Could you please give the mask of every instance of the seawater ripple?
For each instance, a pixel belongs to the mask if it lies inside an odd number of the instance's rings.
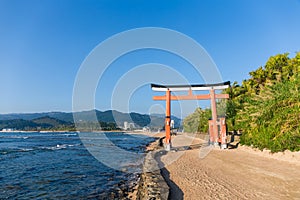
[[[0,199],[71,199],[92,198],[103,199],[111,197],[115,198],[122,197],[119,191],[128,189],[129,184],[137,181],[138,174],[134,173],[134,169],[141,166],[141,161],[134,161],[124,164],[132,173],[126,173],[114,170],[104,165],[94,158],[86,149],[82,143],[77,133],[0,133],[0,179],[1,183],[0,192]],[[135,137],[122,133],[102,133],[112,141],[112,143],[121,148],[139,153],[142,153],[149,142],[153,141],[153,138],[139,137]],[[100,140],[104,135],[97,133],[95,139]],[[85,133],[89,135],[95,133]]]

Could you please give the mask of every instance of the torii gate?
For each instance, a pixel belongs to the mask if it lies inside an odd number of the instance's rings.
[[[159,91],[166,92],[166,95],[162,96],[153,96],[153,100],[166,100],[166,115],[165,122],[166,140],[165,138],[166,146],[166,150],[170,150],[171,146],[171,131],[170,127],[171,117],[171,100],[211,100],[212,122],[212,131],[210,133],[211,142],[215,144],[218,143],[218,135],[217,116],[216,99],[228,99],[230,94],[215,94],[215,90],[227,89],[230,85],[230,81],[225,82],[213,84],[185,85],[163,85],[151,84],[152,91]],[[188,95],[183,95],[175,96],[171,95],[171,91],[188,91]],[[198,91],[200,90],[209,90],[210,94],[193,95],[192,91]]]

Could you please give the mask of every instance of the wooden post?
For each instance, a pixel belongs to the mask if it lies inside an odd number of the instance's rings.
[[[214,142],[213,126],[213,124],[212,120],[207,121],[209,122],[209,144],[213,144]]]
[[[223,118],[220,118],[220,124],[221,128],[220,129],[221,149],[226,149],[227,147],[226,128],[226,124],[225,117],[221,117]]]
[[[212,144],[217,145],[218,145],[218,135],[217,118],[217,110],[216,105],[215,90],[213,89],[210,90],[211,102],[212,119],[213,131],[213,139]]]
[[[166,137],[165,142],[166,140],[166,145],[165,147],[167,151],[170,151],[171,145],[171,132],[170,128],[171,118],[171,91],[168,89],[166,92],[166,110],[165,127]]]

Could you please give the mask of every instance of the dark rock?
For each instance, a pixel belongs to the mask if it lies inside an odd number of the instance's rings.
[[[143,169],[143,173],[141,174],[138,188],[137,197],[138,200],[151,199],[156,200],[167,200],[169,195],[169,188],[167,184],[162,176],[160,172],[159,166],[154,157],[154,153],[153,151],[149,151],[146,156],[144,162]]]

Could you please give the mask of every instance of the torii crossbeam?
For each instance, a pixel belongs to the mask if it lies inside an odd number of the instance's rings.
[[[221,90],[230,87],[230,81],[225,82],[213,84],[208,84],[186,85],[163,85],[151,84],[152,91],[157,91],[166,92],[166,95],[162,96],[153,96],[153,100],[166,100],[166,114],[165,125],[166,137],[165,141],[166,145],[166,150],[170,150],[171,146],[171,132],[170,128],[171,116],[171,100],[211,100],[212,121],[213,125],[213,133],[209,133],[213,143],[218,143],[218,135],[217,116],[216,99],[228,99],[230,94],[216,94],[214,90]],[[177,96],[171,95],[171,91],[188,91],[188,95],[179,95]],[[201,90],[208,90],[211,92],[208,94],[194,95],[192,91],[198,91]]]

